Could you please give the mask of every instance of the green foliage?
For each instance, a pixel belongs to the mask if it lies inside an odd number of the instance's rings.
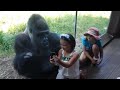
[[[78,37],[82,35],[82,34],[86,32],[89,27],[97,27],[100,31],[100,33],[101,35],[105,33],[106,31],[105,27],[106,29],[108,27],[109,19],[108,18],[98,17],[93,17],[89,15],[87,16],[78,16],[78,20],[77,31],[77,35]]]
[[[23,23],[16,25],[12,26],[8,29],[8,33],[16,35],[17,34],[24,31],[26,26],[26,24],[24,23]]]
[[[57,34],[65,33],[69,33],[73,34],[74,33],[73,28],[74,30],[74,16],[72,15],[64,15],[66,16],[53,18],[47,17],[46,16],[46,20],[49,26],[51,31],[54,32],[59,33]]]
[[[3,42],[3,33],[4,32],[0,31],[0,47]]]
[[[89,27],[97,27],[100,31],[101,35],[105,33],[108,26],[109,20],[108,18],[98,17],[94,17],[90,15],[83,16],[79,15],[78,14],[77,25],[77,37],[79,37],[85,33]],[[54,32],[59,33],[57,34],[64,33],[70,33],[74,35],[74,28],[75,16],[73,15],[66,15],[62,17],[49,18],[51,17],[46,17],[46,20],[49,26],[51,31]]]
[[[17,25],[15,25],[10,27],[7,33],[0,32],[0,56],[7,56],[5,55],[9,56],[14,54],[14,50],[13,49],[15,37],[18,33],[23,32],[25,30],[26,24],[22,24],[24,23]]]
[[[6,51],[12,48],[14,40],[14,35],[10,34],[4,34],[3,39],[3,46],[2,48],[5,52]]]
[[[2,33],[4,32],[0,31],[0,57],[3,56],[9,55],[13,55],[14,53],[14,48],[13,50],[15,36],[21,32],[23,32],[25,29],[26,25],[25,23],[21,23],[23,24],[15,25],[10,27],[7,33]],[[88,28],[93,26],[99,28],[97,29],[101,29],[100,30],[101,35],[105,33],[108,26],[109,20],[108,18],[98,17],[92,17],[91,15],[83,16],[78,15],[77,24],[77,38],[80,38],[83,33],[87,31]],[[63,33],[72,33],[70,34],[74,35],[74,28],[75,16],[73,15],[65,15],[61,17],[45,17],[46,20],[50,28],[50,31],[53,32],[60,34]]]

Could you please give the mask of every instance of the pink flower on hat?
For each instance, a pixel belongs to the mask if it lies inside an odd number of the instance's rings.
[[[100,40],[101,39],[99,35],[100,35],[99,32],[99,30],[95,27],[90,27],[86,33],[84,34],[85,36],[90,35],[94,37],[95,39]]]

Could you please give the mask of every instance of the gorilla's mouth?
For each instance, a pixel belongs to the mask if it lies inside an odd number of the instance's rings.
[[[40,42],[42,48],[48,48],[49,46],[48,38],[47,37],[43,37],[45,38]]]
[[[43,42],[42,45],[42,47],[46,47],[45,48],[49,46],[48,42]]]

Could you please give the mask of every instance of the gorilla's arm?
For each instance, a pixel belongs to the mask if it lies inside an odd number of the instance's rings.
[[[26,34],[22,33],[18,35],[17,35],[15,39],[14,50],[15,48],[15,53],[18,54],[25,52],[30,52],[31,50],[31,45],[29,36]]]
[[[17,35],[15,39],[14,49],[16,54],[15,57],[13,64],[14,64],[14,68],[17,70],[18,70],[19,73],[22,73],[26,70],[22,70],[24,67],[25,63],[27,60],[25,57],[27,53],[31,52],[31,46],[30,39],[28,35],[24,33],[21,33]]]

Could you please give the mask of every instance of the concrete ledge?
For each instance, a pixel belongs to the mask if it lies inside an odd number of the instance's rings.
[[[105,34],[101,36],[102,47],[103,46],[104,47],[111,42],[114,38],[113,36],[107,33],[105,33]]]

